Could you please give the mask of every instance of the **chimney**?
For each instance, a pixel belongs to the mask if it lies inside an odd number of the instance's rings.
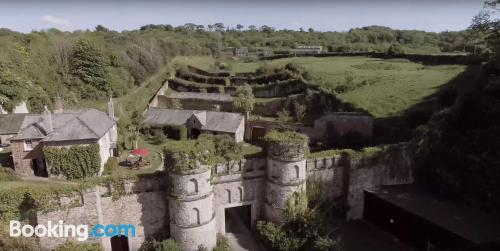
[[[60,96],[56,96],[54,99],[54,114],[58,114],[63,113],[63,105],[62,98]]]
[[[52,117],[50,112],[47,107],[47,106],[44,107],[45,109],[43,113],[45,115],[43,116],[45,121],[46,121],[47,129],[47,134],[51,133],[53,130],[53,126]]]
[[[4,109],[1,104],[0,106],[0,114],[7,114],[9,113],[5,110]]]
[[[108,103],[108,116],[113,119],[115,119],[114,109],[114,105],[112,97],[110,96]]]

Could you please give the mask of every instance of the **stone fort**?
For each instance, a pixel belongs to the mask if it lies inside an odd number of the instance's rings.
[[[307,159],[302,151],[285,152],[273,150],[270,146],[266,158],[245,159],[219,164],[213,168],[201,165],[186,172],[161,171],[154,175],[123,182],[124,195],[114,197],[116,186],[97,186],[72,197],[59,197],[57,202],[61,209],[49,212],[37,212],[37,224],[45,224],[49,221],[63,220],[67,224],[87,224],[91,226],[98,224],[134,224],[136,228],[136,236],[125,239],[130,250],[138,250],[145,240],[152,238],[172,238],[182,246],[183,250],[197,250],[201,245],[211,250],[216,244],[217,233],[226,234],[226,215],[228,210],[245,207],[249,213],[251,229],[255,227],[257,221],[262,220],[280,223],[283,219],[283,213],[290,198],[298,191],[306,188],[306,182],[311,179],[319,179],[323,183],[321,196],[347,204],[347,220],[358,219],[363,215],[364,190],[375,186],[412,183],[411,155],[406,144],[401,144],[384,156],[368,161],[364,161],[341,155],[335,155],[330,157]],[[41,248],[52,249],[69,240],[64,238],[39,238]],[[112,250],[111,238],[105,237],[98,239],[89,239],[88,241],[99,243],[107,250]]]

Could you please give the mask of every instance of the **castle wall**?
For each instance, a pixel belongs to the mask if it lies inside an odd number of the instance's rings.
[[[247,159],[240,162],[232,162],[221,165],[220,164],[216,170],[218,176],[214,180],[214,184],[217,228],[217,232],[226,234],[225,223],[225,209],[235,207],[247,205],[251,205],[251,227],[254,228],[256,221],[264,218],[263,211],[263,200],[265,189],[265,169],[261,168],[265,165],[265,159]]]
[[[351,161],[350,165],[349,176],[348,197],[347,202],[349,210],[347,213],[347,220],[353,220],[362,218],[364,205],[364,190],[370,188],[385,185],[389,185],[410,184],[414,182],[412,164],[413,156],[411,146],[407,144],[400,144],[389,149],[380,155],[374,158],[358,161]]]
[[[59,220],[63,220],[65,224],[72,224],[76,225],[85,224],[89,226],[89,233],[95,224],[101,224],[105,226],[109,224],[133,224],[136,228],[136,236],[128,238],[131,251],[138,250],[142,244],[144,240],[158,236],[168,236],[168,213],[166,197],[164,190],[159,179],[149,179],[125,183],[125,190],[128,194],[115,198],[111,196],[112,191],[110,187],[97,187],[88,190],[80,194],[76,194],[72,197],[63,197],[59,198],[59,207],[65,209],[49,212],[37,212],[37,223],[47,225],[48,220],[57,224]],[[39,239],[41,247],[50,250],[70,240],[77,241],[73,238],[67,238],[45,237]],[[98,239],[92,238],[87,241],[99,243],[103,246],[105,250],[111,250],[110,238],[105,237]]]

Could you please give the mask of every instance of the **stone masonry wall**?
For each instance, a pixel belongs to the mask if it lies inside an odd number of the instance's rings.
[[[350,164],[349,177],[348,198],[347,203],[348,205],[347,220],[353,220],[362,218],[364,205],[364,189],[385,185],[410,184],[414,182],[413,171],[412,167],[413,153],[412,147],[408,144],[399,144],[387,150],[380,155],[373,158],[360,161],[352,161]]]
[[[48,220],[57,224],[59,220],[63,220],[65,224],[75,224],[73,225],[86,224],[89,226],[89,231],[97,224],[101,224],[105,226],[109,224],[133,224],[136,228],[136,236],[128,238],[130,251],[138,250],[145,239],[160,236],[168,236],[168,213],[165,189],[160,183],[158,179],[144,180],[127,182],[125,186],[126,195],[116,198],[110,197],[112,187],[96,187],[85,191],[80,195],[76,195],[72,198],[62,197],[60,201],[61,210],[50,212],[37,212],[37,223],[47,225]],[[76,239],[68,238],[40,238],[40,246],[45,249],[52,249],[70,240],[76,241]],[[106,251],[111,250],[110,238],[105,237],[98,239],[89,239],[88,242],[93,242],[100,243]]]

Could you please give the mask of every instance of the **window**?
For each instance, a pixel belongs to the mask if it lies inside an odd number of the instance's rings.
[[[31,151],[33,149],[32,140],[25,140],[24,143],[24,150],[27,151]]]
[[[197,180],[193,178],[194,179],[190,179],[188,185],[188,194],[194,194],[198,193],[198,184]]]

